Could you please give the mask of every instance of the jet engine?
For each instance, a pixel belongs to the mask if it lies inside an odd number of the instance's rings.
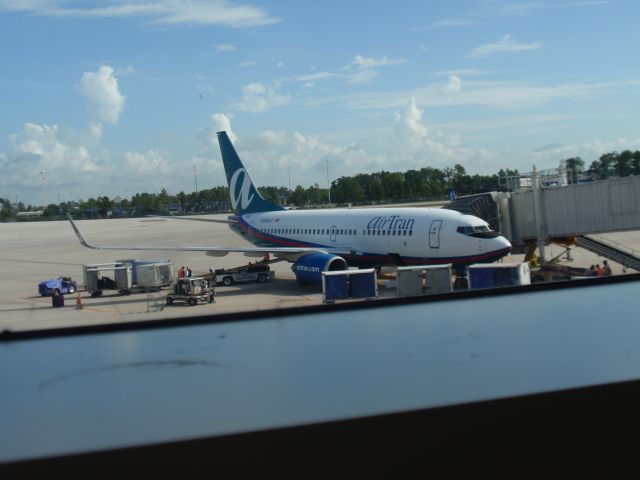
[[[291,267],[296,277],[298,284],[302,285],[307,284],[320,284],[322,281],[322,272],[344,270],[348,269],[346,261],[342,257],[325,253],[317,253],[303,256],[297,260]]]

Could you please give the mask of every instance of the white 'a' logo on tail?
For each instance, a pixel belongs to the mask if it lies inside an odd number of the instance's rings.
[[[246,210],[255,196],[253,194],[249,195],[250,193],[251,181],[244,168],[241,168],[235,171],[230,181],[230,196],[233,209],[235,209],[240,202],[240,210]],[[240,173],[243,173],[242,185],[236,197],[236,186]]]

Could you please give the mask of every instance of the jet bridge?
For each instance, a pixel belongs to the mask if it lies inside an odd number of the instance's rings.
[[[576,236],[580,235],[640,229],[640,175],[601,181],[560,186],[543,187],[539,185],[511,192],[509,204],[511,212],[512,240],[517,243],[532,239]]]
[[[525,183],[519,182],[520,188],[510,192],[494,192],[457,198],[448,208],[481,217],[512,242],[515,250],[521,250],[526,245],[537,242],[541,257],[544,261],[544,245],[550,241],[593,234],[640,229],[640,176],[617,178],[594,182],[570,184],[544,181],[546,177],[533,170]]]

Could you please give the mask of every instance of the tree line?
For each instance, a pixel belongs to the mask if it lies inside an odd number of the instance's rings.
[[[584,161],[579,157],[575,157],[569,158],[560,162],[560,166],[567,168],[568,178],[570,183],[576,183],[585,177],[591,180],[602,180],[613,177],[625,177],[633,175],[640,175],[640,151],[634,151],[626,150],[619,153],[614,152],[603,154],[598,160],[594,160],[587,169]]]
[[[500,180],[509,177],[520,177],[518,170],[502,169],[494,175],[468,174],[464,166],[458,164],[442,169],[427,167],[399,172],[380,172],[341,177],[331,182],[331,190],[321,187],[317,184],[307,187],[299,185],[292,190],[282,186],[268,186],[259,188],[261,195],[272,203],[301,207],[311,207],[327,205],[356,205],[435,200],[444,200],[451,189],[459,196],[494,191],[504,191],[508,183]],[[39,207],[18,203],[14,205],[7,199],[0,198],[0,221],[22,219],[16,212],[44,210],[40,219],[59,218],[69,212],[83,218],[96,218],[146,215],[151,214],[182,214],[227,212],[231,210],[228,189],[225,185],[190,193],[180,192],[172,196],[164,187],[159,193],[137,193],[129,199],[100,196],[86,200],[66,202]],[[568,183],[574,183],[640,174],[640,151],[627,151],[606,153],[588,167],[580,157],[572,157],[560,161],[559,167],[566,170]]]

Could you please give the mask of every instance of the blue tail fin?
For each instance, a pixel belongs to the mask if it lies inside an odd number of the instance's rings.
[[[241,161],[226,132],[221,130],[217,135],[222,157],[230,193],[231,204],[235,212],[239,214],[284,210],[283,208],[264,199],[259,193]]]

